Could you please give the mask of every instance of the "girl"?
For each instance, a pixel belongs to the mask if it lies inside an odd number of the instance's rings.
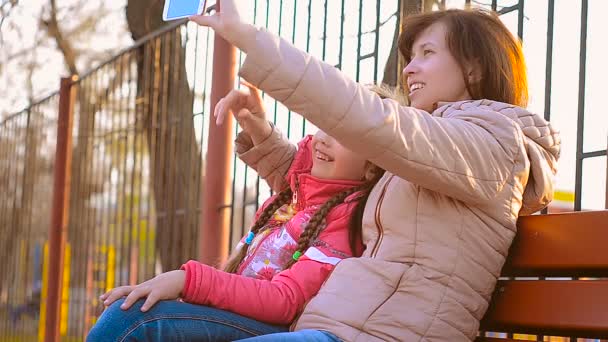
[[[179,270],[165,273],[139,285],[118,287],[101,296],[104,305],[109,306],[88,336],[88,341],[151,340],[166,341],[170,340],[207,341],[231,340],[273,332],[284,331],[319,288],[338,261],[362,253],[360,217],[369,191],[382,175],[382,170],[345,148],[320,130],[314,137],[306,137],[300,142],[297,150],[290,150],[286,183],[277,183],[283,190],[268,199],[256,214],[255,223],[247,235],[236,248],[237,252],[228,263],[224,272],[194,261],[189,261]],[[216,106],[219,122],[228,110],[234,113],[244,132],[237,140],[237,150],[250,150],[254,142],[262,147],[280,139],[281,135],[266,121],[262,101],[256,88],[250,87],[250,94],[234,90]],[[242,155],[251,164],[256,157],[254,150]],[[171,300],[179,297],[188,303],[174,301],[155,304],[160,300]],[[143,303],[135,301],[147,296]],[[115,302],[125,295],[124,301]]]
[[[398,46],[407,63],[403,73],[411,106],[403,106],[390,99],[381,99],[331,66],[320,61],[272,34],[242,21],[233,0],[221,0],[221,11],[211,16],[198,16],[190,19],[208,27],[248,54],[239,75],[337,139],[341,144],[387,171],[371,192],[362,218],[364,251],[362,257],[346,259],[339,263],[319,292],[307,305],[294,326],[295,332],[256,337],[254,341],[474,341],[516,229],[517,216],[530,214],[545,207],[552,199],[553,183],[560,146],[559,136],[543,118],[522,108],[527,102],[526,70],[520,44],[494,14],[478,10],[468,11],[454,10],[426,13],[405,20]],[[263,157],[256,161],[259,169],[266,169],[266,180],[273,184],[283,171]],[[282,139],[271,146],[275,154],[290,151],[289,142]],[[267,154],[266,146],[256,151],[261,157]]]

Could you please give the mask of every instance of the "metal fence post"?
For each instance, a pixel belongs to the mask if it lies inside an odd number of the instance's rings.
[[[70,176],[72,148],[72,133],[74,98],[75,92],[73,86],[75,76],[71,78],[62,78],[61,83],[58,114],[56,152],[54,168],[54,178],[51,223],[49,229],[49,255],[46,314],[45,331],[45,342],[58,342],[60,338],[59,334],[61,302],[61,291],[63,275],[63,263],[67,234],[69,202]]]
[[[236,48],[215,33],[214,44],[212,85],[211,94],[211,106],[209,114],[210,119],[206,160],[205,164],[204,187],[202,191],[204,195],[203,203],[202,220],[200,239],[200,261],[210,265],[214,265],[227,256],[230,225],[230,214],[228,204],[230,189],[230,167],[232,159],[232,134],[233,128],[232,117],[228,117],[221,126],[217,126],[212,114],[217,103],[233,88],[236,77]],[[217,1],[217,9],[219,10],[221,1]]]

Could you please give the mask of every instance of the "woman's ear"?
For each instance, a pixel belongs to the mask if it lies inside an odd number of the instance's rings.
[[[468,82],[471,84],[476,84],[480,82],[481,80],[481,73],[479,70],[475,69],[468,73]]]
[[[476,61],[468,63],[467,68],[467,79],[469,84],[477,84],[481,82],[482,76],[480,64]]]

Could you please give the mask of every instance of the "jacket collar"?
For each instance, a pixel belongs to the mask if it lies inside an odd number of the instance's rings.
[[[321,205],[337,194],[341,192],[363,184],[363,181],[321,179],[313,176],[308,173],[302,173],[300,174],[294,174],[290,183],[292,190],[295,194],[294,198],[296,201],[296,209],[301,210],[307,207],[315,205]],[[344,202],[349,202],[354,200],[359,197],[359,193],[349,195]]]
[[[312,167],[312,136],[309,135],[299,142],[298,149],[287,175],[287,180],[294,194],[292,202],[296,202],[296,209],[301,210],[309,206],[322,204],[338,193],[356,186],[363,184],[363,181],[338,180],[330,179],[322,179],[315,177],[310,174]],[[351,201],[359,197],[360,193],[350,194],[346,199],[345,202]]]

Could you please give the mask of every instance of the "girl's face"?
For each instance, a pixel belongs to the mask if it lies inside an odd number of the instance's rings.
[[[313,165],[311,175],[323,179],[356,180],[362,180],[365,175],[367,163],[365,159],[361,157],[357,154],[344,147],[334,139],[320,130],[314,136],[312,140],[312,153]]]
[[[414,42],[409,62],[403,70],[403,74],[408,86],[411,106],[432,113],[437,102],[452,102],[472,99],[466,88],[463,71],[449,50],[446,39],[446,26],[442,23],[438,22],[433,24],[420,33]],[[473,70],[467,70],[467,76]]]

